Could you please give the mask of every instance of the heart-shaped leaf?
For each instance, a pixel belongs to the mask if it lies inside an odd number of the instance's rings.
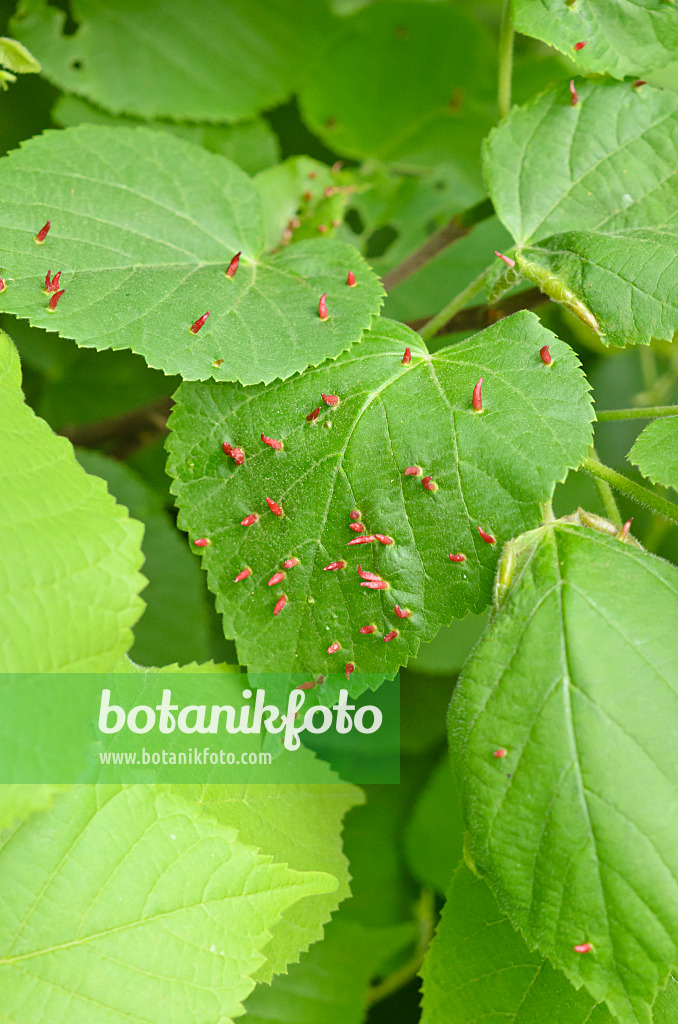
[[[484,148],[484,172],[497,214],[512,234],[519,247],[557,233],[576,230],[613,231],[635,227],[662,227],[674,217],[678,200],[678,171],[674,154],[678,146],[678,94],[644,85],[595,83],[577,80],[578,103],[574,107],[566,85],[555,86],[523,107],[517,108],[489,135]]]
[[[311,0],[303,5],[303,31],[299,31],[300,0],[202,0],[199,6],[189,10],[181,0],[117,0],[112,4],[101,4],[93,0],[73,0],[70,7],[79,29],[65,35],[65,12],[43,0],[22,0],[12,22],[13,33],[41,60],[45,75],[63,91],[81,95],[113,112],[156,118],[202,121],[239,121],[284,101],[306,74],[308,51],[313,51],[326,31],[328,17],[324,0]]]
[[[678,234],[665,230],[633,229],[616,233],[572,232],[547,238],[538,246],[529,246],[515,252],[516,265],[522,276],[538,285],[543,292],[570,308],[595,330],[605,343],[619,345],[643,343],[648,345],[653,338],[671,341],[678,327]]]
[[[497,553],[503,542],[541,519],[539,503],[548,499],[556,482],[587,453],[592,413],[585,380],[570,349],[542,327],[534,314],[520,312],[463,343],[429,355],[418,336],[404,326],[382,319],[349,354],[273,388],[184,383],[177,392],[171,427],[169,467],[183,525],[193,538],[210,541],[201,550],[227,635],[237,638],[241,662],[262,670],[336,672],[352,665],[360,672],[391,673],[452,618],[483,608],[490,600]],[[471,396],[481,376],[483,412],[475,411]],[[540,348],[551,345],[552,365],[542,363]],[[236,449],[239,463],[221,450],[223,442]],[[379,579],[360,578],[358,565]],[[403,362],[406,347],[411,350],[411,362]]]
[[[150,365],[191,380],[210,378],[254,383],[287,376],[350,348],[380,308],[383,293],[379,281],[352,246],[332,240],[308,240],[265,256],[260,196],[251,179],[227,159],[158,131],[84,125],[36,137],[0,162],[0,262],[7,285],[1,297],[2,308],[90,348],[129,348],[143,355]],[[62,273],[57,287],[64,290],[53,313],[48,307],[57,294],[43,295],[46,272]],[[235,277],[225,275],[236,252],[242,253]],[[327,292],[328,319],[319,319],[319,299]],[[36,244],[36,235],[48,219],[51,226],[42,244]],[[347,286],[348,271],[355,273],[356,287]],[[208,311],[210,316],[200,328],[197,322]]]
[[[644,75],[675,60],[678,43],[678,21],[675,11],[667,0],[577,0],[573,3],[569,0],[513,0],[514,25],[519,32],[541,39],[569,56],[581,69],[622,78],[632,75]]]
[[[645,428],[637,439],[628,455],[629,460],[639,468],[640,472],[654,482],[678,490],[678,417],[671,416],[654,420]]]
[[[571,524],[555,523],[514,541],[514,578],[491,625],[461,675],[450,710],[450,739],[461,769],[471,854],[513,925],[578,987],[584,983],[596,1001],[605,1001],[622,1024],[647,1024],[654,1001],[678,955],[678,766],[674,749],[678,720],[678,649],[674,640],[678,609],[678,569],[640,549],[602,532]]]

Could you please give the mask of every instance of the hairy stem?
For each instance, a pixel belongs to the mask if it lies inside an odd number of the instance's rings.
[[[467,210],[453,216],[448,223],[432,235],[416,250],[383,277],[384,288],[389,292],[429,262],[456,241],[466,236],[476,224],[491,217],[495,210],[490,200],[486,199]]]
[[[433,892],[429,889],[424,889],[418,902],[416,914],[419,927],[419,939],[415,953],[411,959],[391,974],[387,976],[369,989],[367,996],[367,1004],[371,1005],[388,997],[402,988],[415,978],[420,969],[432,938],[435,926],[435,904]]]
[[[592,458],[584,458],[581,467],[595,478],[602,480],[629,498],[663,516],[678,526],[678,505],[669,501],[645,487],[631,480]]]
[[[510,112],[512,83],[514,32],[512,17],[512,0],[504,0],[500,26],[499,47],[498,90],[498,105],[499,121],[503,120]]]
[[[492,268],[488,267],[460,293],[454,298],[435,316],[430,319],[419,331],[422,338],[427,340],[436,335],[454,315],[466,306],[482,289]]]
[[[631,419],[655,418],[678,415],[678,406],[672,405],[666,406],[642,407],[600,411],[596,413],[596,421],[601,422]]]
[[[620,528],[623,522],[610,484],[602,479],[595,477],[594,482],[603,506],[606,517]],[[589,449],[589,455],[592,461],[599,465],[602,465],[593,445]]]

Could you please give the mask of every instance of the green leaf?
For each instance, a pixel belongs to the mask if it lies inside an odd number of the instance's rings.
[[[678,419],[671,417],[664,417],[653,421],[645,428],[635,442],[628,455],[629,460],[639,468],[640,472],[654,483],[678,489]]]
[[[22,385],[22,373],[20,359],[16,348],[12,341],[4,331],[0,330],[0,388],[16,389],[19,390]]]
[[[604,1004],[596,1004],[584,989],[576,990],[561,973],[530,950],[500,910],[488,887],[462,863],[453,877],[437,931],[423,967],[423,1005],[422,1024],[476,1024],[498,1015],[509,1024],[543,1024],[548,1021],[560,1024],[613,1024],[614,1018]],[[670,1012],[669,1020],[674,1021],[678,1012],[678,984],[671,979],[665,991],[659,994],[651,1019],[657,1024],[664,1020],[663,1012]]]
[[[284,752],[276,760],[276,771],[282,779],[285,761],[293,762],[295,772],[300,762],[306,763],[311,784],[244,785],[185,787],[181,790],[187,798],[196,803],[199,815],[208,814],[222,824],[237,828],[241,842],[259,847],[297,871],[320,871],[336,879],[337,888],[288,908],[273,931],[273,938],[265,949],[266,961],[256,972],[256,980],[270,982],[273,975],[285,971],[289,963],[298,960],[300,952],[322,937],[324,925],[342,901],[350,895],[348,863],[342,849],[341,831],[343,818],[349,808],[363,802],[361,791],[353,786],[339,783],[337,776],[309,750],[302,749],[292,754]]]
[[[67,789],[67,784],[0,784],[0,830],[11,827],[16,823],[23,821],[37,811],[50,807],[57,792]]]
[[[209,151],[227,157],[249,174],[254,174],[276,163],[279,158],[279,143],[272,129],[266,120],[260,117],[234,125],[173,123],[166,121],[145,121],[129,117],[113,115],[74,95],[63,95],[57,100],[52,112],[52,121],[63,127],[70,127],[85,123],[114,127],[146,126],[155,130],[168,132],[203,147]]]
[[[606,84],[576,80],[579,102],[572,108],[566,84],[552,88],[523,107],[517,108],[489,135],[484,148],[484,172],[496,212],[520,246],[566,231],[614,231],[635,227],[663,227],[674,217],[678,195],[678,176],[674,155],[678,140],[678,95],[646,85],[635,89],[630,83]]]
[[[338,918],[327,927],[325,940],[314,945],[290,971],[288,975],[275,979],[271,987],[258,986],[246,1002],[247,1024],[361,1024],[365,1014],[369,982],[385,959],[398,952],[413,939],[413,925],[406,923],[381,929],[366,927],[359,923]]]
[[[675,10],[667,0],[578,0],[574,3],[563,0],[513,0],[514,27],[520,32],[540,39],[569,56],[582,71],[606,73],[618,78],[634,75],[647,76],[650,71],[664,66],[674,60],[678,46],[678,21]],[[581,41],[587,45],[578,51],[573,48]]]
[[[22,44],[16,40],[5,37],[0,37],[0,65],[16,73],[38,73],[42,70],[40,64]]]
[[[464,826],[458,784],[446,753],[442,760],[433,771],[418,799],[406,829],[405,844],[409,868],[418,881],[440,893],[445,893],[463,852]]]
[[[352,353],[272,389],[186,384],[180,386],[171,420],[169,469],[180,512],[180,523],[193,538],[206,537],[212,542],[202,553],[227,636],[236,637],[241,662],[261,670],[339,673],[351,662],[359,673],[391,674],[445,623],[488,605],[501,542],[540,520],[539,502],[549,499],[554,483],[583,458],[590,440],[591,403],[575,355],[527,312],[509,317],[463,343],[429,355],[418,336],[402,325],[381,319]],[[392,545],[375,542],[350,547],[349,512],[359,509],[367,534],[394,538]],[[391,583],[391,589],[376,590],[360,586],[358,564]],[[242,448],[247,455],[241,467],[222,454],[222,441]],[[485,412],[477,414],[471,404],[472,390],[482,375]],[[285,560],[299,558],[279,586],[267,583]],[[550,344],[554,363],[547,369],[538,357],[541,346]],[[276,452],[260,441],[261,434],[283,441],[284,449]],[[268,511],[266,496],[283,505],[284,517]],[[497,537],[496,546],[480,539],[479,526]],[[278,617],[272,613],[282,592],[289,600]],[[467,563],[451,564],[448,553],[466,553]],[[339,397],[339,405],[325,407],[320,393]],[[405,467],[421,465],[421,477],[402,475]],[[425,490],[421,480],[431,474],[438,491]],[[237,584],[233,580],[248,565],[253,575]],[[244,528],[240,521],[254,512],[261,519]],[[413,613],[405,620],[395,615],[394,604]],[[346,561],[346,569],[324,571],[334,561]],[[359,628],[374,622],[377,632],[363,636]],[[401,634],[386,644],[382,637],[397,628]],[[411,348],[412,363],[401,363],[406,346]],[[320,406],[321,412],[312,423],[305,418]],[[342,649],[330,655],[326,649],[337,641]]]
[[[539,286],[542,291],[569,308],[598,333],[604,343],[622,346],[628,344],[649,344],[653,338],[671,341],[678,325],[678,233],[647,229],[633,229],[616,233],[573,232],[549,237],[538,246],[522,248],[516,252],[516,266],[522,275]]]
[[[300,97],[302,112],[310,127],[332,150],[356,158],[374,158],[414,170],[433,167],[454,157],[471,181],[480,182],[477,147],[493,121],[492,74],[486,35],[459,11],[444,5],[399,2],[375,5],[341,22],[326,40],[306,78]]]
[[[81,449],[77,451],[77,459],[87,472],[103,478],[111,492],[145,528],[142,549],[145,558],[144,572],[150,584],[144,593],[146,609],[135,629],[134,645],[129,653],[134,661],[146,665],[163,664],[171,661],[182,664],[194,661],[202,662],[207,658],[209,639],[207,616],[207,598],[198,562],[185,545],[185,540],[177,530],[159,495],[140,477],[126,465],[97,453]]]
[[[138,594],[146,582],[140,573],[142,524],[130,519],[126,509],[116,504],[101,480],[86,474],[76,461],[71,444],[64,438],[55,436],[46,423],[35,416],[16,387],[16,357],[6,343],[0,349],[0,525],[5,540],[0,568],[0,619],[4,636],[0,649],[0,671],[108,671],[132,644],[132,628],[144,608]]]
[[[235,830],[206,817],[200,818],[184,800],[143,785],[131,788],[79,786],[58,798],[51,812],[33,815],[24,825],[2,838],[0,870],[5,881],[0,896],[0,969],[4,1015],[18,1024],[40,1024],[46,1016],[76,1024],[128,1024],[131,1020],[162,1024],[229,1022],[242,1012],[241,1002],[255,987],[251,976],[261,963],[272,928],[286,908],[307,896],[331,890],[336,880],[319,872],[297,872],[241,843]]]
[[[201,121],[239,121],[284,101],[298,86],[305,73],[309,51],[313,52],[326,28],[328,20],[324,3],[316,0],[303,4],[303,15],[298,0],[202,0],[199,9],[188,12],[182,0],[116,0],[115,5],[100,4],[93,0],[74,0],[70,5],[79,27],[75,33],[64,35],[65,13],[43,0],[22,0],[12,23],[12,32],[35,53],[43,65],[44,74],[63,91],[78,94],[115,113],[127,113],[147,119],[160,118]]]
[[[162,132],[83,125],[34,138],[0,162],[0,265],[6,268],[7,287],[2,296],[2,308],[90,348],[133,349],[152,366],[191,379],[214,378],[252,383],[284,377],[343,352],[358,340],[381,305],[382,288],[375,275],[351,246],[336,241],[312,240],[264,256],[260,195],[251,180],[229,160]],[[65,291],[55,312],[50,312],[42,289],[46,271],[62,271],[60,285]],[[224,275],[235,252],[243,251],[239,268],[233,280]],[[35,234],[49,218],[52,226],[43,245],[35,245]],[[320,321],[317,301],[326,292],[330,319]],[[197,335],[189,328],[207,310],[211,315]],[[346,286],[347,271],[353,270],[359,283],[353,290]]]
[[[678,713],[678,653],[674,638],[678,610],[678,570],[641,549],[591,529],[557,522],[514,541],[514,584],[459,681],[451,706],[450,739],[460,764],[472,856],[504,910],[532,948],[536,947],[577,986],[584,984],[596,1001],[605,1001],[622,1024],[650,1021],[650,1008],[678,954],[678,770],[674,752]],[[575,952],[574,946],[591,942],[592,952]],[[492,754],[502,747],[508,752],[503,759]]]

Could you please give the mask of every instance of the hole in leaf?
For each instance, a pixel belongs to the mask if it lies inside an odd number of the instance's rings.
[[[81,70],[82,68],[82,61],[75,59],[70,62],[70,65],[72,69],[77,70]]]
[[[377,258],[383,256],[389,248],[399,236],[399,231],[391,225],[387,225],[377,229],[368,237],[365,255],[367,259]]]

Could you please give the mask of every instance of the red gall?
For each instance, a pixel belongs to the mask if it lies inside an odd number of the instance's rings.
[[[241,522],[240,525],[244,526],[248,526],[253,524],[253,523],[257,522],[259,517],[257,513],[251,513],[244,518]]]
[[[316,179],[317,177],[317,172],[315,171],[310,171],[307,176],[310,179]]]
[[[212,365],[217,368],[221,366],[224,362],[224,361],[223,357],[222,359],[215,360]]]
[[[549,346],[545,344],[540,350],[540,355],[542,362],[546,365],[550,365],[552,362],[552,358],[550,354]]]
[[[360,519],[361,517],[361,512],[358,510],[352,510],[349,514],[349,518],[354,521]]]
[[[292,558],[286,560],[282,563],[283,569],[289,569],[294,567],[299,564],[300,560],[296,557],[292,557]]]
[[[573,48],[576,52],[580,51],[587,45],[587,41],[582,41],[574,44]]]
[[[478,531],[480,536],[486,543],[491,544],[496,544],[496,538],[492,535],[486,532],[478,525]]]
[[[373,623],[364,626],[360,628],[360,633],[364,635],[368,635],[373,633],[377,631],[377,626]]]
[[[383,636],[383,642],[389,642],[396,638],[400,635],[398,630],[396,629]]]
[[[278,571],[272,575],[268,582],[268,586],[271,587],[277,585],[285,579],[286,575],[285,571]]]
[[[321,397],[326,405],[332,407],[338,405],[340,400],[337,395],[328,395],[321,392]]]
[[[285,444],[280,440],[278,440],[265,436],[262,432],[261,437],[261,441],[276,451],[283,450]]]
[[[61,274],[61,270],[51,279],[51,271],[48,270],[46,276],[44,289],[45,293],[56,293],[59,289],[59,281]]]
[[[343,160],[338,160],[331,166],[331,173],[335,174],[339,172],[343,166]]]
[[[274,616],[278,616],[285,606],[288,599],[286,594],[282,594],[275,604],[273,612]]]
[[[361,565],[359,563],[358,568],[358,574],[362,579],[367,580],[377,581],[381,582],[382,578],[378,575],[367,570],[363,570]]]
[[[211,542],[208,538],[199,538],[194,540],[193,544],[197,547],[205,548],[209,546]]]
[[[303,193],[303,199],[307,202],[309,202],[312,198],[312,192],[308,191],[307,191]]]
[[[438,487],[437,483],[433,479],[431,475],[422,478],[422,484],[423,488],[429,491],[433,492],[437,491]]]
[[[473,390],[472,399],[472,405],[474,410],[479,412],[483,410],[481,390],[483,382],[482,376],[478,381]]]
[[[341,644],[338,642],[334,642],[328,646],[327,653],[330,654],[335,653],[341,649]]]
[[[245,458],[245,454],[243,449],[231,446],[228,442],[222,442],[222,448],[225,454],[232,458],[236,463],[238,465],[243,465]]]
[[[290,220],[288,224],[288,227],[293,230],[298,229],[301,225],[300,219],[295,217]]]
[[[52,312],[56,311],[57,305],[61,297],[64,293],[64,290],[62,289],[52,295],[48,304],[48,311]]]
[[[349,529],[357,533],[361,533],[365,531],[365,526],[361,523],[349,523]]]
[[[409,347],[406,347],[405,352],[402,359],[402,364],[409,364],[411,361],[411,351]]]
[[[317,407],[310,413],[306,416],[306,420],[310,422],[315,420],[318,416],[320,412],[320,407]]]
[[[392,545],[394,542],[393,538],[389,536],[380,534],[381,533],[376,533],[375,536],[378,541],[383,545],[388,546]]]
[[[593,951],[593,945],[588,942],[573,946],[573,950],[577,953],[581,954],[585,954]]]
[[[575,87],[574,80],[570,80],[569,86],[570,92],[570,102],[573,107],[578,104],[578,95]]]
[[[339,219],[334,219],[332,222],[332,227],[336,229],[337,228],[341,226],[341,220]]]
[[[500,759],[505,758],[508,752],[505,748],[499,748],[493,752],[493,757]]]
[[[410,609],[401,609],[397,603],[394,607],[395,615],[401,619],[405,619],[410,617],[412,613]]]
[[[618,536],[619,540],[625,541],[629,534],[630,528],[633,521],[633,517],[625,522],[619,531]]]
[[[404,475],[409,476],[420,476],[423,471],[418,465],[406,467],[404,471]]]
[[[189,329],[192,334],[196,335],[201,329],[204,325],[210,314],[209,311],[205,313],[194,322]]]
[[[647,84],[646,80],[637,80],[633,82],[633,87],[636,88],[643,86],[643,85]]]
[[[385,590],[390,589],[390,585],[387,581],[381,580],[369,580],[360,584],[361,587],[374,590]]]
[[[351,675],[355,669],[355,665],[350,662],[346,664],[344,672],[345,672],[345,677],[347,681],[349,680]]]
[[[347,563],[341,559],[337,561],[331,562],[328,566],[324,567],[323,571],[330,571],[341,570],[345,568]]]
[[[467,556],[461,552],[457,554],[449,554],[449,559],[453,562],[458,563],[462,563],[467,560]]]
[[[241,250],[234,255],[229,264],[225,272],[225,276],[230,279],[233,279],[238,269],[241,252]]]
[[[505,263],[509,268],[513,269],[515,266],[515,260],[495,250],[494,255]]]
[[[283,516],[284,514],[283,510],[272,498],[266,497],[265,499],[268,506],[271,511],[277,516]]]
[[[347,286],[352,287],[356,286],[357,283],[355,275],[351,269],[348,273],[346,282]]]
[[[6,291],[6,283],[4,279],[0,278],[0,293],[4,292],[5,289]]]
[[[319,319],[323,321],[327,320],[329,315],[327,308],[327,295],[325,292],[321,297],[318,304],[318,313]]]
[[[317,227],[317,231],[320,233],[324,233],[328,231],[327,225],[323,224],[319,224]]]
[[[310,690],[314,688],[316,684],[314,680],[311,680],[297,685],[294,689],[306,690]]]
[[[249,577],[252,573],[252,569],[248,566],[238,573],[234,579],[234,583],[239,582]]]
[[[50,230],[51,225],[51,221],[49,219],[45,224],[35,236],[35,242],[38,244],[43,244]]]
[[[347,546],[350,546],[369,543],[376,542],[377,538],[375,535],[366,534],[355,538],[347,542]]]

